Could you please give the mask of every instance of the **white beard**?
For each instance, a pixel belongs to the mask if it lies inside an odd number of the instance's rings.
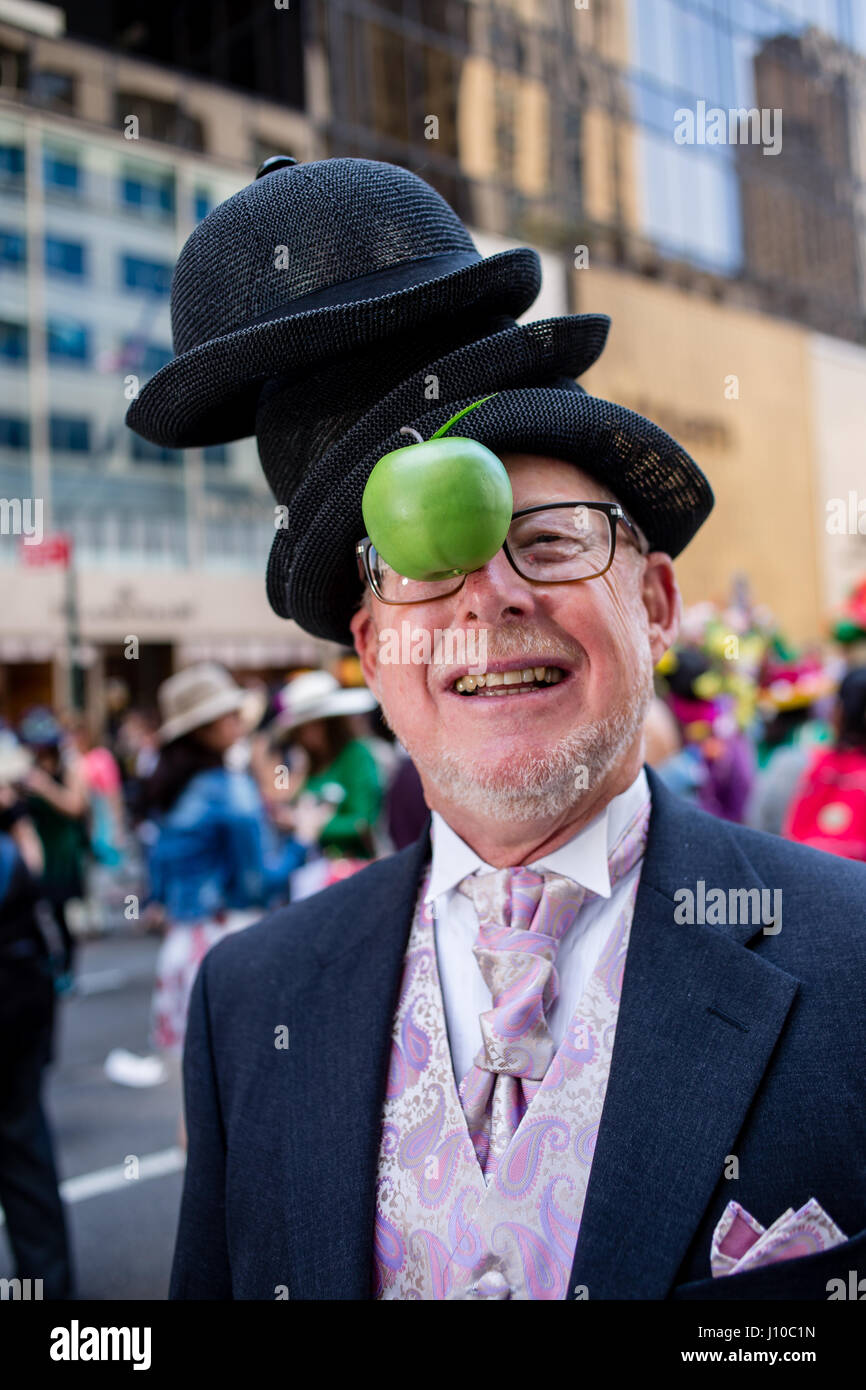
[[[444,798],[481,819],[514,823],[553,819],[596,794],[597,787],[639,735],[653,696],[653,667],[648,649],[622,702],[608,711],[602,719],[575,727],[542,755],[530,753],[511,755],[497,766],[468,765],[466,760],[449,749],[441,750],[431,759],[412,747],[392,714],[383,707],[384,718],[406,748],[423,778]]]

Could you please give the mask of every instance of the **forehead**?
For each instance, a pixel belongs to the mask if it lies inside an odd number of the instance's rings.
[[[612,492],[571,462],[540,455],[504,452],[499,456],[509,475],[513,493],[515,510],[549,501],[602,501],[613,500]]]

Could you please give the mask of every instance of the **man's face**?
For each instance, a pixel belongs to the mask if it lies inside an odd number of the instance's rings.
[[[417,765],[429,804],[437,809],[450,804],[496,819],[523,821],[561,815],[589,794],[592,798],[627,763],[638,769],[642,723],[652,691],[652,669],[675,635],[680,600],[668,556],[640,557],[627,528],[619,524],[614,562],[604,575],[587,581],[542,585],[518,576],[501,549],[484,567],[469,575],[458,593],[420,604],[389,606],[371,595],[352,620],[352,628],[366,681],[378,696],[386,719]],[[516,510],[545,503],[610,500],[603,488],[569,462],[527,455],[505,455]],[[458,693],[454,682],[472,665],[496,672],[542,667],[560,672],[559,678],[524,693]],[[408,623],[416,652],[426,645],[413,640],[426,631],[433,662],[388,661],[389,630],[399,632]],[[461,637],[468,660],[448,660],[449,633],[456,651]],[[487,661],[473,662],[475,642]],[[436,632],[440,634],[440,659],[436,661]]]

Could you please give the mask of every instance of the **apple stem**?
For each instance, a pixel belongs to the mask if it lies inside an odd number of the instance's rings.
[[[420,444],[425,442],[422,435],[417,430],[412,427],[405,426],[400,428],[400,433],[414,436],[416,443]]]

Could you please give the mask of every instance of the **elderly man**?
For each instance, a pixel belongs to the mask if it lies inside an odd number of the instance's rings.
[[[271,604],[317,634],[355,642],[367,682],[419,771],[432,817],[418,843],[221,944],[205,959],[194,990],[185,1063],[189,1155],[172,1280],[172,1298],[518,1300],[829,1297],[866,1252],[862,907],[866,870],[694,813],[642,767],[642,732],[655,664],[676,637],[680,603],[672,563],[713,505],[706,479],[673,439],[629,411],[586,395],[573,379],[601,352],[606,326],[590,316],[517,327],[533,274],[519,252],[482,262],[417,178],[388,166],[336,160],[274,168],[211,215],[175,275],[176,360],[146,387],[129,421],[155,440],[185,445],[256,430],[262,462],[286,515],[268,570]],[[489,396],[460,426],[499,455],[509,476],[514,506],[503,546],[472,571],[419,579],[393,570],[363,531],[360,499],[375,462],[410,426],[425,439],[474,397]],[[316,216],[331,257],[321,285],[273,286],[260,260],[233,326],[194,322],[195,267],[207,265],[209,306],[219,255],[200,255],[232,227],[236,200],[265,247],[280,233],[308,271]],[[366,265],[333,265],[370,222]],[[395,661],[390,637],[405,619],[421,639]],[[407,242],[436,213],[440,231],[407,259]],[[380,247],[400,247],[390,267],[377,262]],[[346,242],[332,231],[344,209]]]

